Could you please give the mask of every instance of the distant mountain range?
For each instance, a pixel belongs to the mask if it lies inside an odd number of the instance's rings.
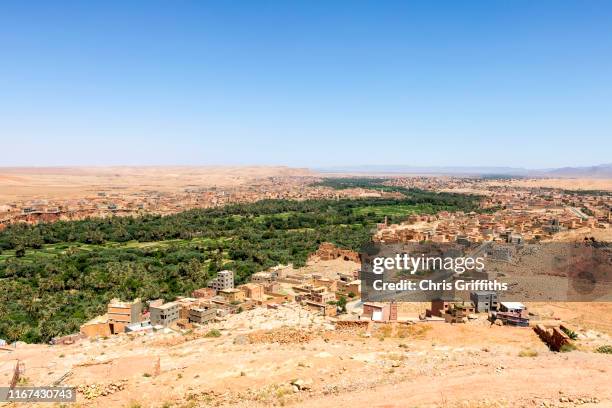
[[[442,167],[426,167],[395,165],[374,165],[352,166],[341,166],[313,169],[316,171],[324,173],[339,173],[378,174],[433,175],[494,176],[539,177],[582,178],[612,178],[612,163],[586,167],[569,167],[546,169],[530,169],[510,167],[454,167],[450,166]]]
[[[601,164],[601,165],[586,167],[566,167],[548,170],[546,174],[550,176],[580,178],[578,177],[589,178],[608,178],[612,177],[612,164]]]

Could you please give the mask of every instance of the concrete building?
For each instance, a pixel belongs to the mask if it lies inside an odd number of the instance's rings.
[[[217,277],[209,282],[208,287],[220,291],[226,289],[234,289],[234,275],[232,271],[228,270],[218,272]]]
[[[470,299],[474,304],[477,313],[485,313],[499,309],[498,308],[498,296],[496,292],[492,291],[478,291],[470,293]]]
[[[140,299],[136,299],[131,302],[125,302],[118,299],[112,299],[107,308],[108,321],[111,333],[114,334],[124,332],[127,325],[140,322],[142,314],[142,304]]]
[[[217,314],[216,309],[211,306],[199,305],[201,306],[196,306],[192,307],[189,311],[189,322],[203,324],[213,321]]]
[[[180,305],[175,302],[170,302],[164,304],[160,306],[154,306],[150,307],[150,321],[153,326],[159,325],[163,326],[167,326],[179,319],[180,315]]]

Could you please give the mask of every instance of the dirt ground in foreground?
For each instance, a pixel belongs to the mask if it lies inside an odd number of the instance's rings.
[[[80,387],[76,407],[183,407],[218,406],[253,407],[281,406],[312,407],[593,407],[612,407],[611,369],[612,356],[594,352],[596,347],[612,343],[610,336],[611,319],[597,320],[611,315],[612,304],[549,304],[528,305],[545,319],[566,321],[579,332],[578,350],[566,353],[550,352],[532,329],[493,326],[483,317],[466,324],[426,323],[411,325],[376,325],[369,329],[337,330],[329,320],[310,314],[296,305],[285,305],[276,310],[258,309],[231,316],[226,320],[191,332],[127,336],[122,334],[107,339],[87,340],[68,346],[31,345],[19,344],[14,351],[0,351],[0,384],[7,385],[15,362],[20,359],[25,365],[23,385],[49,385],[64,377],[62,384]],[[220,329],[221,337],[206,337],[212,328]]]

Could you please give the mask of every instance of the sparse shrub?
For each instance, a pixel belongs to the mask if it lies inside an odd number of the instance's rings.
[[[572,340],[577,340],[578,338],[578,334],[572,330],[564,327],[561,327],[561,330]]]
[[[206,333],[205,336],[205,337],[212,338],[220,337],[222,335],[220,331],[217,329],[212,329]]]
[[[340,313],[346,313],[347,311],[346,307],[347,301],[346,297],[342,296],[341,295],[338,301],[337,300],[337,305]]]
[[[143,377],[148,377],[146,378],[151,377],[151,374],[149,373],[143,373]]]
[[[567,343],[560,347],[560,352],[569,352],[575,350],[576,350],[576,346],[574,344],[570,343]]]
[[[608,354],[612,354],[612,345],[605,345],[598,347],[595,351],[598,353]]]
[[[392,335],[392,327],[389,325],[382,325],[379,329],[378,327],[377,333],[376,333],[381,340]]]
[[[518,354],[519,357],[534,357],[538,356],[538,352],[534,350],[530,350],[530,349],[528,350],[521,350]]]

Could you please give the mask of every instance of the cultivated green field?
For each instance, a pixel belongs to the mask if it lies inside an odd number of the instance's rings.
[[[375,206],[362,207],[355,210],[356,214],[385,217],[383,216],[394,217],[394,219],[399,219],[414,214],[430,214],[435,212],[436,208],[432,205],[424,204],[404,205],[406,204],[395,204],[397,205]]]

